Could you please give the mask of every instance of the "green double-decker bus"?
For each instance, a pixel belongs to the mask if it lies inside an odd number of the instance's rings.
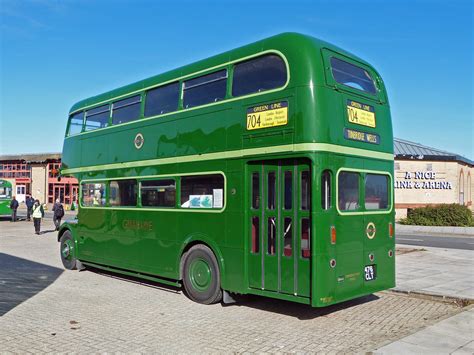
[[[11,213],[10,205],[12,197],[12,183],[7,180],[0,179],[0,215],[10,215]]]
[[[371,65],[350,53],[318,39],[295,33],[284,33],[78,102],[71,108],[64,141],[62,175],[73,175],[80,181],[80,201],[77,219],[62,225],[58,237],[63,264],[68,269],[93,267],[182,287],[189,298],[200,303],[231,302],[233,294],[256,294],[321,307],[393,287],[395,283],[393,173],[393,136],[388,99],[382,78]]]

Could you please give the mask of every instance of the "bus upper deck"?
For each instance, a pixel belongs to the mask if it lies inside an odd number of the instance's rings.
[[[66,173],[81,171],[96,170],[94,166],[113,168],[115,162],[139,160],[143,161],[187,156],[191,159],[225,151],[228,157],[252,155],[256,148],[272,146],[274,152],[289,151],[331,151],[391,160],[393,156],[392,129],[386,92],[381,77],[368,63],[328,43],[300,34],[288,33],[275,36],[225,53],[79,102],[72,107],[63,150],[63,162]],[[186,135],[195,134],[195,139],[187,139]],[[141,142],[140,151],[132,148]],[[116,138],[124,143],[116,146]],[[231,111],[240,113],[230,115]],[[137,154],[129,154],[135,150]]]

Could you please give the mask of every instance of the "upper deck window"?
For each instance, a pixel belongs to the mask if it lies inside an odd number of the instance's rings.
[[[287,80],[287,72],[285,63],[278,55],[271,54],[243,62],[235,65],[233,74],[232,93],[233,96],[240,96],[272,89],[283,86]]]
[[[225,98],[226,94],[227,76],[227,70],[224,69],[213,73],[189,80],[184,82],[183,91],[183,104],[184,108],[188,108],[196,106],[219,101]]]
[[[90,110],[86,111],[86,118],[85,131],[95,130],[95,129],[107,127],[109,119],[110,113],[110,109],[109,105],[103,105]]]
[[[337,58],[331,56],[331,68],[333,76],[336,82],[371,94],[376,94],[376,90],[374,82],[368,71],[362,68]]]
[[[68,136],[76,134],[81,133],[83,125],[84,112],[79,112],[70,116],[69,126],[68,131]]]
[[[123,123],[135,120],[139,118],[140,114],[141,99],[141,95],[136,95],[129,98],[114,102],[112,106],[112,124],[118,124]]]
[[[145,112],[145,117],[163,114],[169,112],[175,111],[178,109],[179,95],[179,82],[177,82],[146,91],[148,92],[146,93]]]

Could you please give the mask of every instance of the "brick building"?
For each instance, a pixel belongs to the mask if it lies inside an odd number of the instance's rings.
[[[61,165],[61,153],[47,153],[43,154],[2,155],[0,155],[0,179],[4,179],[12,182],[13,193],[19,202],[24,202],[26,195],[30,194],[44,203],[53,203],[57,197],[63,204],[70,205],[73,201],[77,201],[78,191],[78,184],[77,179],[70,177],[63,177],[58,182],[59,169]]]

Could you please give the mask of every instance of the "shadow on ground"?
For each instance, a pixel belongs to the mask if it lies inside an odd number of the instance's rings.
[[[28,299],[40,292],[54,282],[61,274],[63,270],[58,268],[20,258],[6,254],[0,252],[0,316],[6,313]]]
[[[277,313],[297,318],[301,320],[307,320],[325,316],[331,313],[343,310],[379,299],[379,297],[373,294],[351,300],[334,305],[321,308],[314,308],[308,305],[254,295],[236,295],[232,295],[236,302],[229,304],[222,304],[223,307],[247,307],[262,310],[268,312]],[[186,293],[183,288],[165,285],[160,283],[146,280],[131,276],[127,276],[104,270],[91,267],[87,267],[86,270],[105,276],[139,284],[143,286],[150,287],[158,289],[157,292],[162,291],[176,293],[176,297],[184,297]],[[183,296],[177,294],[183,293]]]

